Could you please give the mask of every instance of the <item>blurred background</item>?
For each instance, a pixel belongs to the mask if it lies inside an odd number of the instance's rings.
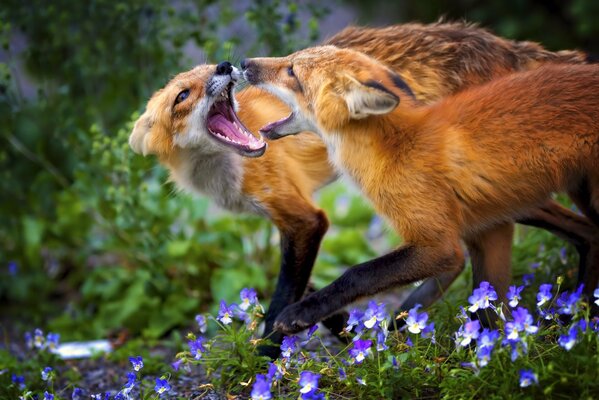
[[[262,299],[270,299],[278,269],[278,233],[265,219],[215,212],[208,199],[177,193],[155,159],[134,155],[126,143],[134,121],[153,92],[165,84],[171,76],[201,63],[230,59],[236,63],[246,55],[283,55],[326,38],[349,24],[383,25],[412,21],[433,22],[441,18],[476,22],[507,38],[538,41],[551,50],[579,48],[599,54],[599,3],[595,0],[553,0],[363,1],[250,1],[128,1],[4,0],[0,5],[0,321],[5,331],[18,333],[37,325],[61,333],[63,340],[104,337],[125,328],[133,335],[156,339],[188,324],[199,311],[210,310],[219,299],[234,300],[241,287],[254,286]],[[333,224],[320,253],[313,280],[319,288],[337,276],[345,267],[368,259],[399,243],[361,198],[337,182],[317,195]],[[520,228],[516,238],[515,277],[529,272],[531,265],[547,274],[557,269],[570,276],[575,254],[545,232]],[[464,300],[470,279],[468,272],[452,290]]]

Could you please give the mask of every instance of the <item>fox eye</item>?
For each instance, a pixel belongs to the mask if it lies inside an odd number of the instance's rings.
[[[175,105],[176,105],[185,100],[189,95],[189,89],[187,89],[182,91],[178,94],[178,95],[175,101]]]
[[[293,70],[293,66],[289,66],[287,69],[287,72],[290,77],[295,77],[294,71]]]

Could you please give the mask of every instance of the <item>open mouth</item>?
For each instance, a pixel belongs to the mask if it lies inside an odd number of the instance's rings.
[[[294,113],[292,112],[286,117],[282,119],[273,122],[266,125],[260,129],[260,133],[264,135],[266,138],[271,140],[278,139],[285,136],[276,132],[277,128],[279,128],[284,125],[292,121],[294,117]]]
[[[248,157],[257,157],[263,154],[267,145],[261,137],[255,137],[242,123],[237,116],[233,108],[232,91],[234,84],[232,81],[218,97],[211,107],[208,114],[206,123],[207,129],[211,135],[222,143],[235,149],[241,154]]]

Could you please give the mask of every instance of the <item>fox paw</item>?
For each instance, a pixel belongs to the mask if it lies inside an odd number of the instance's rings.
[[[313,318],[309,310],[302,306],[300,302],[287,307],[278,315],[274,324],[274,329],[287,335],[295,334],[310,327],[319,321]]]

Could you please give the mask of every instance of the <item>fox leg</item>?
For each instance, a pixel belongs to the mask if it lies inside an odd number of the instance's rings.
[[[456,236],[448,240],[435,241],[435,243],[448,243],[448,245],[427,246],[408,244],[388,254],[358,265],[351,268],[328,286],[306,297],[302,300],[285,308],[276,318],[275,329],[286,334],[296,333],[311,326],[361,297],[373,295],[397,286],[407,284],[433,276],[437,276],[453,270],[460,270],[464,260],[459,240]]]
[[[276,317],[285,307],[299,300],[304,293],[323,237],[328,229],[328,221],[324,212],[306,202],[299,203],[296,198],[292,204],[287,204],[285,208],[278,206],[271,214],[272,219],[279,229],[281,237],[281,264],[279,276],[271,302],[265,317],[265,326],[263,337],[267,337],[276,344],[282,343],[283,335],[279,332],[273,332],[273,325]],[[273,357],[277,357],[280,351],[278,346],[266,346],[260,349],[263,354]]]

